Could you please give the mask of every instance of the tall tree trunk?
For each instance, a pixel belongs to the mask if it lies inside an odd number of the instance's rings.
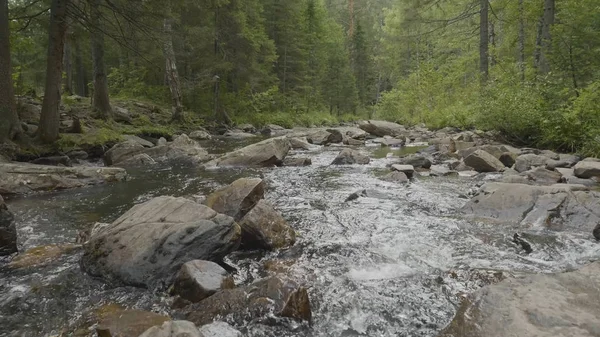
[[[56,141],[59,136],[59,130],[60,116],[59,112],[61,80],[62,76],[62,61],[65,37],[67,26],[67,7],[70,0],[53,0],[51,6],[51,12],[50,23],[48,31],[49,39],[47,54],[47,65],[46,74],[45,93],[43,101],[41,115],[38,132],[41,140],[50,143]]]
[[[63,88],[64,92],[70,95],[74,94],[73,93],[73,85],[72,87],[73,79],[72,65],[71,50],[71,44],[68,37],[65,41],[64,53],[63,58],[64,66],[64,70],[65,74]]]
[[[518,42],[519,64],[519,69],[522,83],[525,81],[525,72],[526,68],[525,61],[525,33],[524,10],[524,0],[519,0],[519,31]]]
[[[355,16],[354,4],[354,0],[348,0],[349,21],[348,36],[351,38],[354,34],[354,23],[355,19],[354,14]]]
[[[0,0],[0,143],[14,138],[21,131],[14,98],[14,90],[12,81],[10,53],[8,11],[8,0]]]
[[[112,109],[110,104],[104,57],[105,46],[104,45],[104,36],[101,25],[100,16],[101,18],[100,5],[102,0],[91,0],[91,11],[92,23],[94,31],[91,37],[92,43],[92,55],[94,74],[93,108],[97,112],[99,117],[103,119],[112,119]]]
[[[87,97],[87,81],[86,70],[83,64],[82,52],[80,46],[79,41],[75,40],[74,42],[75,62],[75,74],[76,72],[75,81],[75,94],[76,94],[82,97]]]
[[[551,48],[551,28],[554,23],[555,19],[555,0],[544,0],[544,10],[541,31],[540,51],[539,58],[539,64],[538,69],[541,74],[546,74],[550,72],[549,55]]]
[[[482,82],[486,82],[488,78],[489,74],[489,42],[488,19],[488,11],[489,5],[488,0],[480,0],[480,40],[479,57],[480,61],[479,63]]]
[[[172,120],[177,121],[182,121],[183,117],[182,94],[178,71],[177,69],[172,37],[172,23],[170,18],[165,18],[163,25],[164,40],[163,43],[163,52],[166,65],[165,64],[166,77],[171,94],[172,102]]]

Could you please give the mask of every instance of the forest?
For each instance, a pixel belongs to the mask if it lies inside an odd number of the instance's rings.
[[[60,131],[60,111],[83,97],[92,121],[83,125],[111,129],[118,112],[111,104],[115,100],[145,101],[170,113],[168,124],[178,126],[186,123],[232,125],[251,123],[258,126],[274,123],[285,127],[330,125],[346,121],[382,119],[408,125],[422,124],[431,128],[453,127],[496,131],[504,141],[523,146],[543,147],[589,155],[600,155],[600,3],[595,0],[255,0],[0,0],[0,142],[19,141],[29,137],[42,145],[64,141]],[[40,120],[34,133],[24,131],[18,114],[23,98],[42,100]],[[138,123],[154,123],[142,115]],[[169,125],[149,125],[157,129]]]

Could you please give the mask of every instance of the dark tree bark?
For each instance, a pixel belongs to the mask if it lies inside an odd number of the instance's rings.
[[[483,82],[487,81],[489,74],[489,36],[488,19],[488,15],[489,5],[488,0],[480,0],[480,45],[479,49],[480,67],[481,78]]]
[[[164,21],[163,30],[164,36],[163,47],[163,51],[165,62],[166,79],[171,93],[172,103],[172,120],[177,121],[183,120],[183,116],[182,95],[181,88],[174,50],[172,36],[172,24],[171,19],[167,18]]]
[[[49,41],[47,55],[47,63],[45,93],[42,108],[38,132],[41,140],[50,143],[58,140],[60,119],[59,109],[60,99],[60,91],[62,80],[62,60],[64,48],[65,36],[67,28],[67,7],[70,1],[68,0],[53,0],[51,6],[51,13],[49,31]]]
[[[12,139],[21,132],[19,120],[16,109],[11,71],[10,47],[9,38],[8,5],[8,0],[0,0],[0,143]]]
[[[71,52],[71,43],[68,38],[65,41],[64,54],[63,58],[64,66],[64,72],[65,74],[63,88],[64,92],[70,95],[74,94],[73,93],[73,72]]]
[[[551,33],[551,28],[554,23],[555,19],[555,0],[544,0],[544,10],[540,34],[539,53],[539,58],[538,69],[541,74],[546,74],[550,72],[550,68],[549,57],[552,42]]]
[[[88,97],[87,78],[86,70],[83,64],[82,52],[79,43],[76,39],[74,42],[75,62],[75,70],[76,74],[75,79],[75,93],[82,97]]]
[[[92,33],[91,39],[92,43],[92,54],[94,74],[94,80],[93,101],[92,99],[93,108],[101,119],[112,119],[112,109],[110,103],[104,58],[105,47],[104,44],[104,35],[101,29],[101,24],[100,19],[101,15],[100,8],[101,0],[90,0],[91,10],[91,18],[93,27],[96,31]]]

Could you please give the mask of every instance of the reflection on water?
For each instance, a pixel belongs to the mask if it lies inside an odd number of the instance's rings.
[[[434,178],[401,185],[379,180],[375,172],[383,170],[393,159],[380,158],[365,166],[329,166],[340,148],[331,147],[324,150],[293,155],[312,157],[313,166],[249,170],[224,170],[206,171],[187,166],[176,167],[158,166],[130,172],[132,177],[128,182],[9,200],[9,207],[17,215],[21,248],[74,241],[77,231],[97,221],[110,222],[133,205],[159,195],[187,196],[204,194],[243,176],[262,177],[268,183],[267,197],[298,232],[298,241],[295,247],[286,251],[260,254],[233,254],[227,261],[237,268],[236,281],[242,283],[264,276],[263,265],[266,260],[285,259],[290,262],[289,274],[308,285],[313,309],[313,326],[274,326],[253,322],[243,325],[247,336],[435,336],[452,317],[458,304],[458,293],[472,291],[498,278],[496,270],[512,273],[527,272],[552,272],[578,266],[600,255],[600,246],[582,234],[535,231],[524,233],[534,246],[533,254],[525,255],[510,240],[517,229],[509,226],[470,223],[454,215],[466,200],[457,197],[479,184],[479,178]],[[103,303],[114,302],[134,307],[168,313],[164,295],[127,287],[111,288],[81,273],[78,266],[79,253],[72,253],[49,265],[28,270],[12,270],[0,265],[0,336],[41,336],[60,333],[62,327],[74,324],[82,314]],[[344,202],[350,193],[364,189],[379,192],[350,202]],[[212,153],[220,152],[219,143],[213,142]],[[243,146],[242,141],[232,147]]]

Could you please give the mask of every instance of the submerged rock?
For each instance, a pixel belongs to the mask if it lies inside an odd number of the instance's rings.
[[[349,165],[356,164],[365,165],[370,163],[370,158],[367,156],[362,154],[358,151],[353,149],[343,149],[334,160],[331,165]]]
[[[473,337],[480,336],[493,337],[516,336],[559,337],[584,336],[597,336],[600,331],[600,294],[597,289],[600,282],[600,262],[595,262],[577,271],[555,274],[534,274],[519,278],[510,278],[493,285],[487,286],[468,296],[459,309],[454,319],[439,336],[444,337]]]
[[[106,228],[93,235],[85,247],[82,259],[82,268],[91,275],[103,277],[107,280],[130,285],[153,287],[162,281],[170,282],[182,265],[186,262],[197,259],[201,260],[218,261],[239,247],[241,236],[241,228],[230,217],[187,199],[163,196],[135,206]]]
[[[294,244],[296,235],[294,230],[280,214],[270,204],[263,200],[259,200],[257,204],[238,222],[242,230],[242,238],[241,247],[248,249],[264,249],[271,250],[290,246]]]
[[[234,288],[235,284],[233,279],[227,272],[227,271],[217,264],[211,261],[193,260],[183,264],[174,281],[174,293],[186,300],[193,302],[199,302],[220,290]]]
[[[81,245],[67,244],[62,245],[50,245],[35,247],[27,250],[16,257],[9,263],[9,267],[15,269],[38,267],[49,264],[57,260],[66,254],[69,254],[82,248]]]
[[[206,164],[206,167],[260,167],[281,166],[290,149],[290,143],[287,138],[283,137],[271,138],[229,153]]]
[[[116,305],[108,305],[99,309],[100,313],[98,315],[101,319],[96,328],[96,332],[99,337],[134,337],[139,336],[144,333],[150,328],[156,326],[160,326],[165,322],[170,321],[169,317],[151,312],[131,309],[125,309]]]
[[[30,192],[45,191],[68,189],[90,185],[124,180],[127,176],[126,170],[119,168],[91,167],[80,166],[76,167],[64,167],[37,165],[25,163],[4,163],[0,165],[0,194],[25,194]]]
[[[17,233],[15,225],[14,216],[8,209],[1,195],[0,198],[0,256],[10,255],[14,253],[18,252],[17,245]]]
[[[365,121],[359,123],[359,128],[373,135],[381,137],[386,136],[393,136],[391,137],[404,136],[407,132],[404,126],[392,122],[373,120]]]
[[[283,163],[283,166],[293,167],[297,167],[308,166],[312,165],[312,160],[309,158],[286,158]]]
[[[265,184],[263,180],[258,178],[240,178],[229,185],[209,195],[204,202],[204,204],[218,212],[231,216],[237,221],[243,218],[260,200],[264,198],[265,188]]]
[[[485,218],[505,223],[515,223],[524,226],[534,226],[557,230],[568,230],[589,233],[600,220],[600,192],[589,191],[586,187],[579,185],[558,184],[550,186],[536,186],[521,184],[499,183],[488,183],[482,187],[478,194],[463,207],[462,211],[466,216],[478,218]]]
[[[245,287],[239,288],[222,290],[201,302],[184,308],[182,313],[186,319],[198,325],[209,324],[217,318],[222,319],[228,318],[243,325],[247,320],[256,319],[268,315],[272,315],[310,321],[312,317],[310,302],[307,290],[293,281],[279,277],[273,276],[253,283]]]
[[[192,322],[184,321],[178,320],[180,321],[168,321],[164,322],[161,326],[157,326],[151,327],[138,337],[205,337],[197,328]]]

